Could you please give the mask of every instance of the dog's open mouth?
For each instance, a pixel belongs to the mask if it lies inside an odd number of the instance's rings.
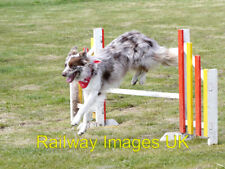
[[[71,75],[72,76],[67,77],[66,81],[69,83],[71,83],[74,79],[76,76],[78,72],[76,72]]]

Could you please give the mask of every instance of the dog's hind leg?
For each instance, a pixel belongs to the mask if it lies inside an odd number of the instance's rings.
[[[139,70],[137,70],[131,81],[131,85],[135,85],[137,83],[138,79],[138,78],[141,74],[141,71]]]
[[[140,75],[139,78],[140,76],[139,80],[139,84],[142,85],[145,83],[146,79],[146,72],[143,71],[143,73],[142,71]]]
[[[146,71],[142,70],[138,70],[135,74],[132,79],[131,84],[134,85],[138,82],[136,81],[139,81],[139,84],[142,85],[145,83],[146,77]]]

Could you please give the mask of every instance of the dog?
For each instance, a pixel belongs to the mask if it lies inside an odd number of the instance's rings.
[[[91,107],[104,101],[106,95],[106,91],[111,88],[119,87],[120,83],[121,83],[123,78],[129,70],[137,71],[136,72],[131,81],[131,85],[135,85],[139,80],[139,84],[143,85],[146,78],[146,74],[150,69],[159,64],[166,65],[170,66],[177,65],[178,59],[178,48],[166,48],[160,45],[154,40],[137,31],[130,31],[132,32],[127,32],[121,35],[114,40],[104,48],[99,51],[97,55],[91,56],[86,50],[82,52],[78,52],[77,47],[73,47],[70,51],[66,59],[65,64],[65,68],[62,73],[62,76],[67,77],[67,82],[70,83],[74,80],[79,82],[83,89],[84,97],[84,104],[79,110],[74,118],[71,123],[71,125],[78,125],[78,124],[83,116],[83,122],[78,127],[78,134],[80,135],[85,133],[87,127],[88,119],[88,113]],[[98,113],[98,110],[95,111]]]

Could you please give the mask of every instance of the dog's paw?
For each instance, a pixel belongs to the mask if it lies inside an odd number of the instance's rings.
[[[135,85],[137,83],[138,79],[139,78],[133,77],[131,81],[131,85]]]
[[[146,80],[146,76],[144,75],[142,76],[141,76],[139,80],[139,84],[142,85],[144,84]]]
[[[77,134],[80,135],[84,134],[86,130],[87,125],[86,125],[83,123],[82,123],[78,126],[79,130]]]
[[[143,81],[139,80],[139,84],[142,85],[144,85],[145,81],[146,80]]]
[[[76,115],[72,121],[71,124],[73,126],[79,125],[77,124],[79,123],[81,118],[79,117],[81,116]]]
[[[83,122],[82,122],[78,125],[77,130],[80,130],[82,128],[83,124]]]
[[[77,134],[80,136],[84,134],[84,132],[77,131],[79,132]]]

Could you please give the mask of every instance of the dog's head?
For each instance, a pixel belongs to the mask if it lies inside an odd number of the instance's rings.
[[[70,51],[66,59],[65,64],[65,68],[62,73],[62,76],[67,77],[67,82],[70,83],[75,79],[76,80],[80,80],[86,77],[85,69],[85,65],[88,63],[87,52],[85,49],[83,52],[78,53],[77,48],[78,47],[73,47]]]

